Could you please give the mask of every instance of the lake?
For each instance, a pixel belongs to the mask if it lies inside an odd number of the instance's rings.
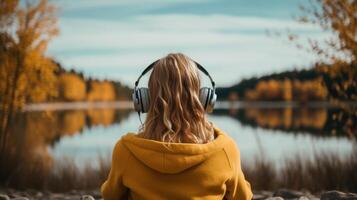
[[[212,114],[208,114],[208,119],[230,135],[236,142],[240,149],[243,163],[251,163],[258,159],[264,158],[276,162],[278,166],[288,158],[296,156],[310,157],[321,152],[337,154],[342,158],[352,152],[357,150],[356,140],[351,137],[344,127],[345,122],[343,118],[346,114],[343,110],[320,103],[306,105],[264,102],[255,104],[242,103],[238,104],[220,103]],[[137,113],[124,103],[117,102],[113,104],[101,104],[96,107],[79,104],[72,106],[55,106],[48,109],[44,106],[32,107],[25,112],[19,113],[11,129],[11,135],[8,140],[10,151],[25,152],[26,158],[55,164],[65,159],[73,160],[77,166],[82,167],[88,165],[97,166],[99,156],[110,158],[111,152],[117,140],[128,132],[136,132],[141,124]],[[145,121],[145,115],[142,115],[142,120]]]

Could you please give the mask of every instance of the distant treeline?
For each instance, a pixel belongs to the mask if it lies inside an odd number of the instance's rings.
[[[56,62],[57,68],[55,71],[55,75],[57,76],[57,96],[49,99],[45,99],[40,96],[32,97],[28,102],[63,101],[106,101],[125,100],[129,100],[131,97],[131,89],[127,86],[118,81],[106,80],[101,80],[90,78],[84,77],[83,73],[72,70],[65,70],[60,64]]]
[[[333,99],[355,101],[357,98],[357,86],[355,77],[357,76],[356,68],[353,64],[339,63],[332,64],[334,65],[317,64],[310,69],[287,71],[248,79],[244,79],[240,82],[230,87],[218,87],[217,92],[219,100],[226,100],[273,101],[297,101],[301,102],[312,101],[321,101]],[[56,88],[57,95],[50,97],[46,95],[36,95],[30,96],[27,102],[66,101],[104,101],[127,100],[131,100],[131,88],[118,81],[108,80],[101,80],[85,77],[83,73],[73,70],[66,70],[58,63],[54,61],[57,66],[55,71],[56,81]]]
[[[294,101],[325,100],[330,99],[331,97],[343,100],[354,100],[356,97],[356,82],[353,77],[356,75],[356,66],[352,66],[352,64],[340,63],[335,63],[334,65],[316,64],[312,69],[296,70],[272,74],[259,77],[255,77],[248,79],[244,79],[237,84],[230,87],[223,87],[217,88],[217,91],[219,100],[267,100]]]

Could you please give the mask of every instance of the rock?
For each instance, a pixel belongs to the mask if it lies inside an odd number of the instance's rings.
[[[51,192],[47,190],[43,190],[42,193],[44,196],[48,196],[52,194]]]
[[[15,198],[11,199],[13,200],[29,200],[29,198],[25,197],[17,197]]]
[[[60,200],[61,198],[61,200],[65,199],[69,199],[67,197],[69,196],[67,195],[55,193],[53,193],[49,195],[49,199],[54,200]]]
[[[269,191],[254,191],[253,194],[253,198],[251,199],[256,200],[261,200],[266,199],[270,197],[272,197],[273,193]]]
[[[0,200],[10,200],[10,197],[4,194],[0,194]]]
[[[290,190],[284,189],[279,189],[281,190],[277,190],[273,195],[273,197],[282,197],[286,199],[297,199],[301,197],[301,196],[305,196],[304,193],[297,191]]]
[[[269,191],[261,191],[262,196],[263,195],[266,195],[268,197],[272,197],[273,196],[273,192]]]
[[[37,197],[35,198],[39,198],[43,197],[43,193],[41,192],[36,192],[35,196]]]
[[[102,197],[101,192],[97,190],[93,191],[89,193],[86,194],[90,195],[96,199],[101,199]]]
[[[252,200],[263,200],[269,197],[266,196],[261,194],[260,194],[254,194]]]
[[[301,196],[298,200],[309,200],[311,199],[305,196]]]
[[[15,191],[11,193],[7,193],[9,196],[11,200],[13,199],[17,199],[19,200],[23,198],[27,198],[28,196],[25,192],[21,191],[16,191],[15,193]]]
[[[25,190],[23,194],[22,192],[23,196],[29,197],[27,196],[33,196],[37,194],[39,192],[37,190],[31,189],[27,189],[26,192]]]
[[[329,191],[321,194],[321,200],[357,200],[357,194],[353,193],[345,193],[338,191]]]
[[[80,191],[74,190],[72,190],[68,192],[66,193],[72,195],[79,194]]]
[[[84,200],[95,200],[95,198],[90,195],[84,195],[79,199]]]
[[[280,197],[270,197],[268,198],[264,199],[266,200],[284,200],[284,198]]]

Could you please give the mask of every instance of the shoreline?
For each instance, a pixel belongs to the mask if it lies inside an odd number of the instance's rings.
[[[33,103],[25,105],[23,112],[40,111],[52,111],[71,110],[94,109],[106,108],[115,109],[133,109],[133,105],[132,101],[126,101],[89,101],[67,102],[53,102]],[[252,108],[297,108],[301,107],[318,108],[334,108],[338,107],[335,103],[328,101],[308,101],[304,102],[294,101],[229,101],[226,100],[222,101],[217,101],[214,109],[229,109]],[[353,107],[357,107],[357,102],[353,101],[346,101],[345,104]]]

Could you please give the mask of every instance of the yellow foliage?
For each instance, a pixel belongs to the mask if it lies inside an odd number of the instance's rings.
[[[331,65],[321,64],[316,64],[316,70],[326,75],[326,82],[329,86],[328,89],[333,96],[331,97],[336,101],[343,100],[357,101],[357,95],[356,91],[357,85],[357,66],[353,63],[349,64],[344,62],[337,62]]]
[[[32,102],[40,102],[47,101],[51,97],[58,96],[57,83],[57,78],[54,72],[57,66],[51,59],[43,56],[37,51],[30,51],[25,59],[25,65],[24,72],[21,76],[25,76],[19,84],[24,86],[25,84],[24,91],[28,91],[28,100]]]
[[[298,101],[319,100],[326,100],[328,92],[326,88],[323,84],[323,80],[321,78],[317,78],[317,79],[305,81],[295,80],[292,81],[288,79],[282,80],[275,80],[271,79],[267,81],[259,81],[256,85],[254,89],[246,90],[245,93],[245,98],[248,100],[279,100],[290,101],[294,100]]]
[[[282,96],[283,94],[283,99],[287,101],[292,101],[293,99],[293,88],[292,81],[288,79],[285,79],[282,84],[283,93]]]
[[[49,3],[48,0],[42,0],[30,3],[21,7],[21,4],[17,4],[18,1],[9,1],[5,0],[1,2],[0,25],[7,25],[0,28],[0,57],[2,61],[0,63],[1,67],[0,74],[0,91],[2,107],[1,109],[8,108],[12,110],[20,109],[26,101],[42,101],[57,95],[56,90],[56,77],[54,73],[56,66],[45,54],[49,41],[58,34],[56,12],[56,8]]]
[[[301,41],[306,37],[301,37],[297,34],[290,34],[289,37],[294,36],[299,42],[297,46],[315,54],[322,60],[326,59],[333,63],[343,60],[347,62],[357,63],[357,36],[357,4],[355,0],[313,0],[309,7],[302,7],[305,16],[301,17],[300,22],[307,23],[320,26],[324,30],[332,34],[327,38],[323,40],[311,38],[306,38],[306,41]],[[309,45],[308,47],[302,46],[303,42],[307,42]]]
[[[78,75],[67,73],[63,73],[65,74],[61,74],[59,78],[58,85],[60,93],[60,97],[68,101],[78,101],[85,100],[86,98],[86,84],[84,80],[80,77]]]
[[[89,82],[90,86],[90,90],[88,91],[87,98],[88,101],[114,101],[116,97],[115,89],[113,84],[111,82],[107,81],[91,81]]]

